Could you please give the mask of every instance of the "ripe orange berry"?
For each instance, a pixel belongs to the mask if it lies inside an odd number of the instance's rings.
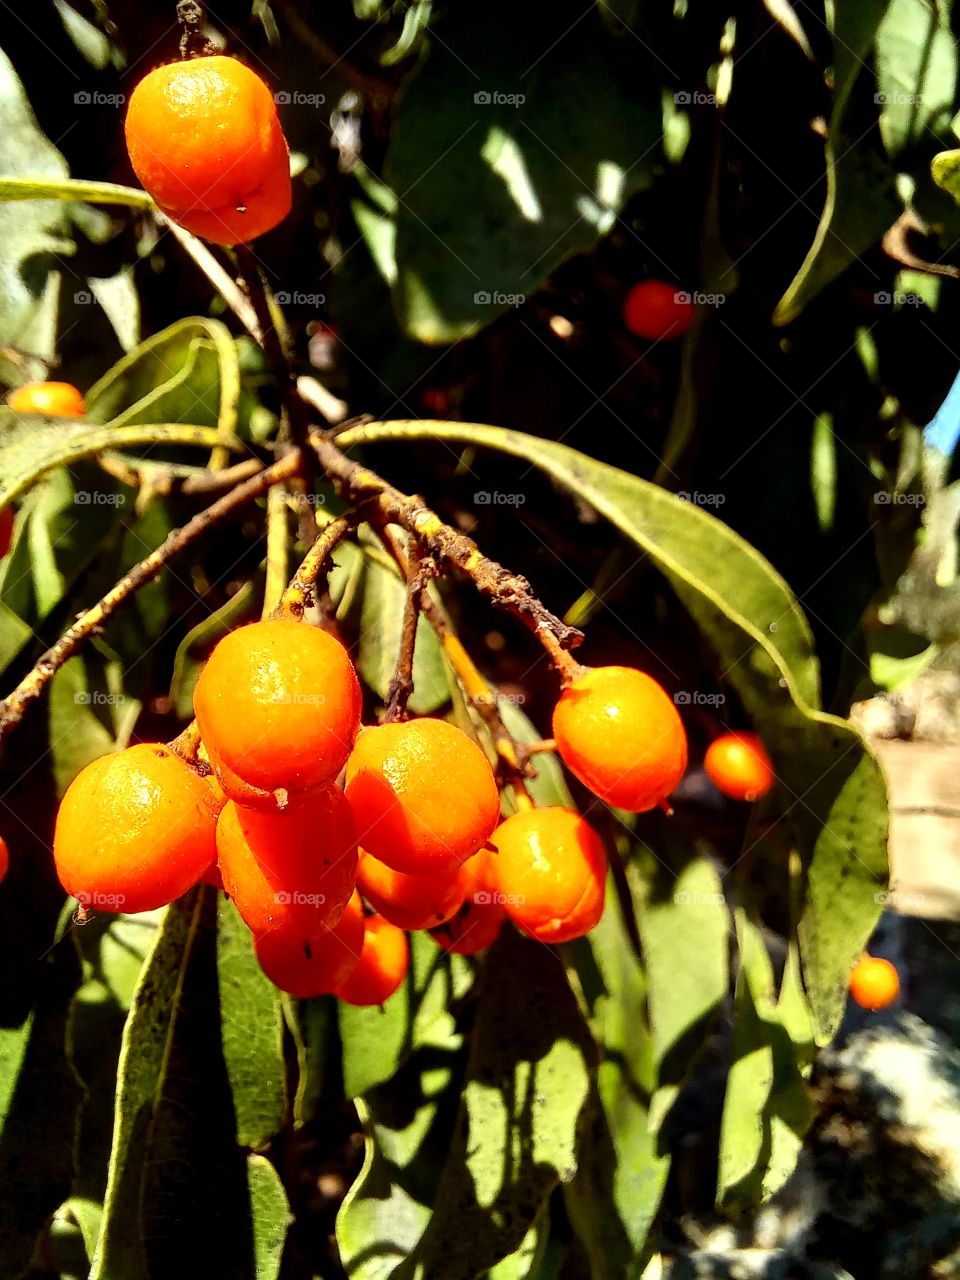
[[[491,845],[480,850],[463,864],[460,871],[460,876],[464,886],[466,899],[484,901],[489,898],[498,891],[497,872],[498,856],[496,851]]]
[[[354,889],[357,869],[357,844],[350,810],[340,790],[332,788],[312,795],[294,798],[282,812],[268,813],[246,809],[231,801],[224,806],[217,823],[216,847],[223,884],[245,922],[257,935],[280,929],[299,938],[312,938],[337,922]]]
[[[254,72],[233,58],[218,55],[165,65],[152,70],[133,90],[125,123],[126,143],[133,168],[140,182],[166,214],[193,233],[226,246],[250,241],[276,226],[290,212],[291,194],[288,151],[270,90]]]
[[[463,903],[466,889],[459,869],[427,875],[410,875],[397,871],[361,849],[357,881],[358,887],[371,906],[388,921],[409,932],[432,928],[442,923],[456,913]]]
[[[694,306],[689,296],[670,283],[650,278],[630,288],[623,305],[623,322],[628,331],[639,337],[652,341],[678,338],[686,332],[693,320]]]
[[[506,917],[506,909],[495,903],[468,899],[458,913],[439,927],[431,931],[431,935],[445,952],[471,956],[485,950],[497,940]]]
[[[12,542],[15,518],[13,507],[7,506],[0,510],[0,558],[6,555],[10,548]]]
[[[597,833],[579,814],[558,806],[522,811],[504,820],[491,839],[498,852],[497,869],[498,894],[493,897],[525,932],[544,942],[563,942],[582,935],[595,926],[603,912],[607,866],[605,849]]]
[[[890,1005],[898,996],[900,988],[899,976],[895,967],[885,959],[864,954],[854,967],[851,973],[849,983],[850,994],[856,1003],[867,1010],[875,1011]]]
[[[45,414],[53,416],[82,416],[85,412],[85,401],[81,392],[70,383],[50,381],[25,383],[8,394],[8,404],[15,412]]]
[[[289,619],[270,619],[238,628],[219,641],[202,671],[194,693],[194,709],[204,745],[225,792],[240,803],[255,806],[278,790],[293,794],[322,788],[337,776],[349,753],[359,726],[362,694],[349,654],[337,640],[316,627]]]
[[[4,879],[9,868],[9,850],[6,842],[4,838],[0,836],[0,883]]]
[[[374,915],[365,917],[363,942],[359,961],[348,978],[336,988],[335,994],[347,1003],[360,1006],[382,1005],[399,988],[409,968],[409,945],[406,933],[380,916]]]
[[[704,760],[705,771],[718,790],[734,800],[753,801],[770,792],[775,780],[773,767],[762,741],[758,735],[745,732],[732,732],[720,736],[709,745]]]
[[[396,870],[411,874],[428,874],[454,869],[478,850],[491,835],[499,816],[499,797],[493,773],[483,752],[464,732],[446,721],[424,717],[403,723],[390,723],[363,730],[347,763],[346,791],[364,848]]]
[[[256,937],[255,944],[257,958],[266,976],[279,988],[298,998],[312,998],[331,993],[349,977],[359,962],[364,940],[364,915],[359,895],[354,891],[339,921],[316,936],[305,939],[279,929]]]
[[[196,883],[214,860],[216,819],[208,785],[183,759],[164,745],[143,743],[99,758],[84,768],[67,789],[57,815],[53,852],[57,872],[64,889],[86,906],[110,911],[136,913],[166,905]]]
[[[668,694],[652,677],[636,669],[618,666],[588,669],[562,692],[553,714],[553,732],[559,753],[572,772],[594,793],[614,806],[636,812],[646,812],[662,802],[677,786],[687,767],[687,739],[680,716]]]

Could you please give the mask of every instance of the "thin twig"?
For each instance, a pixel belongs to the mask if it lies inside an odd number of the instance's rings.
[[[288,615],[298,620],[302,619],[305,613],[315,602],[316,584],[335,548],[351,530],[353,523],[351,518],[344,516],[333,520],[319,533],[284,593],[275,612],[277,616]]]
[[[328,439],[315,432],[308,441],[323,469],[342,494],[355,502],[375,509],[382,519],[399,525],[415,536],[438,561],[454,566],[471,579],[477,589],[498,606],[512,613],[530,630],[547,651],[565,684],[573,681],[583,670],[569,652],[583,641],[582,633],[555,616],[536,598],[527,580],[485,556],[471,538],[449,526],[417,497],[404,494],[371,470],[351,460]]]
[[[182,528],[172,531],[161,545],[132,569],[98,602],[79,616],[77,620],[44,655],[7,698],[0,703],[0,739],[20,722],[27,707],[36,700],[56,673],[124,602],[159,575],[168,562],[189,546],[210,528],[241,506],[259,496],[275,484],[285,481],[298,473],[302,465],[302,454],[292,451],[282,459],[235,487],[193,518]]]
[[[418,623],[428,581],[436,572],[436,565],[431,557],[421,557],[416,541],[411,539],[406,561],[407,588],[401,634],[401,639],[395,671],[388,690],[383,723],[391,723],[405,719],[409,700],[414,688],[413,669]]]
[[[289,579],[289,510],[284,486],[273,486],[267,494],[267,546],[266,569],[262,614],[264,618],[270,616],[281,600]]]

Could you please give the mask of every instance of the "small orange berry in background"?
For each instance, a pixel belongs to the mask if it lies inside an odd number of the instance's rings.
[[[775,781],[773,766],[759,735],[745,732],[731,732],[718,737],[708,747],[704,760],[705,771],[718,790],[729,798],[742,801],[754,801],[770,791]]]
[[[242,804],[257,805],[258,795],[266,802],[278,788],[291,794],[318,789],[334,779],[348,757],[360,724],[361,690],[352,662],[340,642],[314,625],[287,619],[270,619],[238,628],[219,641],[200,674],[194,694],[194,709],[204,745],[225,792]]]
[[[663,688],[652,677],[636,669],[618,666],[589,668],[563,691],[553,713],[553,731],[559,754],[574,774],[594,793],[615,807],[643,813],[661,803],[677,786],[687,768],[687,737],[675,705]]]
[[[335,995],[349,1004],[361,1006],[382,1005],[399,988],[409,969],[409,944],[406,933],[379,915],[365,917],[363,942],[359,961],[346,981],[336,987]]]
[[[6,555],[10,548],[12,542],[15,519],[14,510],[10,505],[0,510],[0,558]]]
[[[640,282],[630,289],[623,304],[623,322],[628,331],[639,337],[652,341],[680,338],[689,328],[694,317],[694,304],[687,294],[674,285],[661,280],[651,279]]]
[[[85,401],[81,392],[74,386],[67,382],[28,382],[9,393],[7,400],[9,407],[17,412],[45,414],[53,416],[82,416],[85,412]]]
[[[359,895],[354,891],[338,923],[308,940],[280,929],[255,937],[255,948],[258,961],[266,976],[279,988],[298,998],[312,998],[331,993],[350,976],[360,960],[364,938],[364,915]]]
[[[351,812],[340,790],[333,789],[293,799],[282,812],[268,813],[246,809],[231,801],[224,806],[217,823],[216,836],[217,857],[224,886],[249,928],[258,935],[279,929],[303,939],[318,935],[338,921],[354,889],[357,870],[357,846]]]
[[[483,752],[462,730],[443,720],[423,718],[401,723],[390,723],[362,730],[346,766],[346,794],[354,813],[359,838],[367,851],[396,870],[411,874],[428,874],[453,869],[476,852],[492,833],[500,814],[499,796],[493,772]]]
[[[588,822],[575,812],[558,806],[522,811],[504,820],[491,839],[498,852],[497,867],[498,901],[521,929],[538,940],[554,943],[585,935],[599,920],[604,906],[607,859],[603,843]]]
[[[0,836],[0,882],[4,879],[9,868],[9,850],[6,842],[4,838]]]
[[[125,136],[131,163],[140,182],[165,213],[191,232],[225,246],[248,242],[275,227],[291,209],[291,187],[288,150],[269,88],[252,70],[233,58],[218,55],[169,64],[154,69],[134,88],[125,121]]]
[[[458,913],[430,933],[445,952],[471,956],[483,951],[495,942],[500,933],[506,917],[506,909],[492,901],[485,901],[474,898],[466,901]]]
[[[896,968],[885,959],[864,954],[852,970],[849,982],[850,995],[856,1003],[867,1010],[875,1011],[890,1005],[898,996],[900,989],[900,982]]]
[[[195,884],[215,860],[215,813],[208,784],[179,756],[164,745],[143,743],[97,759],[81,771],[66,790],[57,815],[53,852],[57,872],[64,889],[86,906],[101,910],[134,913],[163,907]]]
[[[407,931],[429,929],[441,924],[459,910],[464,900],[465,888],[459,869],[428,875],[416,876],[397,871],[361,849],[357,881],[358,887],[371,906],[388,921]]]

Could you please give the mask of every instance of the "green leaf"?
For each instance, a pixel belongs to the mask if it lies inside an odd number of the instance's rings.
[[[365,562],[360,612],[357,669],[364,680],[382,700],[386,700],[399,655],[407,590],[397,575],[367,556]],[[413,671],[414,691],[409,702],[410,711],[418,715],[430,715],[450,701],[450,691],[440,643],[430,623],[421,615],[418,619]]]
[[[407,980],[383,1007],[360,1007],[337,1002],[343,1057],[344,1091],[347,1097],[358,1098],[393,1077],[414,1046],[425,1041],[428,1035],[449,1035],[451,1024],[449,1009],[451,1001],[461,998],[472,984],[472,966],[462,957],[445,955],[427,933],[418,932],[410,935],[411,963]]]
[[[471,1280],[519,1249],[554,1187],[576,1175],[578,1138],[589,1096],[594,1047],[561,965],[549,949],[508,929],[487,954],[456,1133],[440,1181],[430,1220],[412,1255],[393,1273],[395,1280],[416,1275],[443,1275],[445,1280]]]
[[[431,343],[451,342],[476,331],[532,293],[561,261],[608,233],[629,194],[649,184],[661,150],[661,110],[657,69],[638,46],[629,62],[617,56],[616,43],[593,11],[571,26],[567,14],[551,10],[529,15],[504,2],[487,7],[483,23],[455,5],[431,23],[427,49],[398,101],[385,164],[387,183],[401,198],[397,212],[395,308],[403,326],[414,338]]]
[[[532,758],[536,776],[527,780],[527,790],[538,807],[554,805],[569,808],[575,808],[559,757],[555,752],[542,752]],[[506,728],[516,742],[529,744],[541,741],[542,736],[519,706],[510,700],[501,697],[498,702],[498,708]]]
[[[120,205],[140,209],[156,209],[155,201],[145,191],[113,183],[85,181],[67,178],[33,176],[27,177],[11,177],[5,173],[0,179],[0,202],[35,201],[78,201],[99,204]]]
[[[97,427],[59,419],[28,420],[24,417],[14,425],[4,428],[0,437],[0,506],[5,505],[34,485],[42,477],[54,469],[106,451],[140,445],[161,445],[211,447],[227,443],[233,448],[242,448],[241,442],[232,438],[228,441],[215,428],[177,423],[157,423],[119,427]],[[78,505],[98,505],[110,486],[106,483],[101,489],[77,497]]]
[[[867,249],[878,242],[903,209],[895,188],[895,170],[880,147],[880,137],[864,138],[861,122],[848,134],[844,115],[854,86],[864,69],[890,0],[868,0],[855,4],[837,4],[832,7],[833,105],[825,147],[827,191],[825,203],[813,242],[801,266],[777,306],[772,320],[780,326],[793,320],[812,299]]]
[[[229,900],[221,899],[217,943],[218,984],[223,1053],[236,1115],[237,1142],[252,1149],[265,1148],[283,1124],[286,1104],[286,1084],[282,1037],[283,1025],[279,992],[263,973],[256,959],[250,932]]]
[[[91,665],[79,656],[67,662],[56,674],[51,683],[48,707],[53,772],[58,794],[62,795],[73,778],[88,764],[116,747],[118,738],[127,737],[139,712],[139,703],[134,699],[125,699],[123,694],[103,689],[87,675]],[[123,712],[113,729],[104,724],[98,712],[101,708]]]
[[[644,1256],[647,1237],[663,1193],[670,1164],[670,1155],[658,1151],[658,1139],[650,1124],[649,1102],[656,1083],[655,1047],[647,1020],[646,981],[614,892],[608,890],[607,905],[600,923],[585,937],[565,947],[567,965],[572,968],[590,1012],[590,1027],[602,1053],[595,1084],[596,1096],[580,1147],[577,1176],[563,1188],[569,1216],[588,1254],[592,1280],[615,1280],[635,1273]]]
[[[276,1280],[280,1273],[287,1229],[293,1219],[281,1179],[272,1164],[262,1156],[254,1154],[247,1157],[247,1172],[253,1244],[252,1274],[256,1280]]]
[[[68,226],[65,209],[58,203],[41,199],[21,208],[0,204],[0,243],[4,244],[0,273],[0,346],[17,348],[41,357],[54,355],[60,274],[56,269],[54,254],[72,252],[73,242],[67,238]],[[0,172],[9,177],[59,181],[66,179],[67,167],[61,154],[39,129],[22,86],[7,56],[0,50]],[[43,376],[39,367],[35,375]]]
[[[259,1167],[251,1177],[249,1161],[238,1141],[237,1122],[219,1021],[215,893],[201,888],[168,907],[141,976],[123,1036],[112,1147],[102,1226],[91,1270],[91,1280],[141,1280],[144,1275],[166,1275],[183,1266],[184,1256],[200,1274],[254,1275],[257,1255],[266,1259],[267,1275],[273,1274],[279,1226],[276,1189],[266,1188]]]
[[[938,133],[946,135],[955,110],[954,99],[958,68],[957,44],[951,27],[951,5],[928,6],[921,0],[891,0],[876,33],[875,50],[877,97],[881,106],[880,127],[887,153],[895,158],[915,148],[927,148]]]
[[[0,1179],[5,1190],[0,1198],[0,1275],[15,1277],[26,1272],[38,1233],[69,1192],[72,1169],[72,1140],[74,1120],[80,1101],[80,1088],[64,1054],[69,1003],[81,975],[73,947],[59,939],[40,956],[35,949],[22,952],[16,969],[13,956],[4,955],[8,973],[18,975],[4,993],[0,1031]],[[0,888],[0,907],[6,942],[14,932],[10,925],[10,911],[23,912],[25,904],[36,909],[32,898],[13,898],[29,887],[21,881],[15,884],[10,876]],[[15,987],[25,983],[36,992],[32,1007],[25,1013],[12,1008]]]
[[[556,443],[488,426],[423,421],[369,424],[342,433],[342,445],[390,440],[429,438],[488,446],[529,461],[612,522],[658,567],[710,642],[725,678],[733,685],[772,756],[781,787],[782,802],[793,827],[808,879],[800,933],[805,985],[813,1007],[819,1044],[829,1041],[843,1013],[848,973],[869,937],[881,910],[876,895],[886,885],[888,820],[885,787],[878,763],[858,733],[846,721],[819,711],[819,674],[809,625],[786,583],[756,550],[713,516],[652,484]]]

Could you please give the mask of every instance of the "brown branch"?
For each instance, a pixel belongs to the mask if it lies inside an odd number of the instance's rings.
[[[528,582],[482,554],[474,541],[446,524],[417,497],[404,494],[375,473],[350,459],[328,439],[315,432],[308,441],[321,466],[341,494],[358,504],[376,511],[382,520],[398,524],[416,537],[437,561],[453,566],[469,577],[479,591],[497,605],[513,614],[531,631],[546,650],[567,684],[583,670],[569,652],[583,641],[582,633],[555,616],[536,598]]]
[[[407,706],[414,689],[413,667],[418,623],[428,581],[436,572],[436,565],[431,557],[422,557],[415,541],[411,539],[410,550],[406,558],[407,589],[404,610],[400,645],[395,672],[388,690],[384,723],[404,720],[407,713]]]
[[[351,517],[343,516],[331,521],[316,538],[284,593],[274,616],[288,615],[298,620],[302,619],[305,613],[315,602],[316,583],[334,549],[352,529],[354,522]]]
[[[235,487],[193,518],[180,529],[173,530],[161,545],[132,569],[98,602],[79,616],[77,620],[44,655],[7,698],[0,702],[0,739],[20,722],[28,706],[37,699],[56,673],[124,602],[159,575],[166,564],[209,529],[241,506],[266,492],[271,486],[295,476],[301,470],[303,458],[299,451],[291,451],[282,459]]]

